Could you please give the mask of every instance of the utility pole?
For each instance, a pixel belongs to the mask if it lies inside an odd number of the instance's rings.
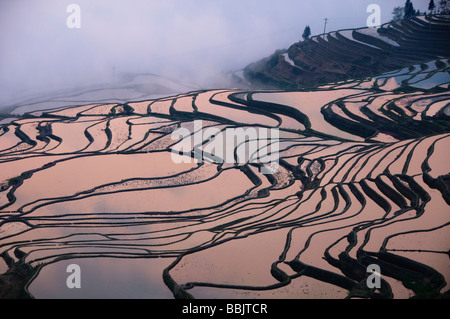
[[[326,17],[324,20],[325,21],[324,30],[323,34],[325,35],[326,29],[326,27],[328,20]]]

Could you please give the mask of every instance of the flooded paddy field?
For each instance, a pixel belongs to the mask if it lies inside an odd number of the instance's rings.
[[[449,159],[450,127],[449,60],[430,61],[426,66],[400,70],[364,80],[348,81],[302,91],[199,90],[161,98],[61,106],[54,109],[40,109],[21,106],[0,126],[0,297],[71,298],[87,297],[138,298],[376,298],[438,297],[448,292],[450,280],[450,165]],[[66,285],[69,264],[78,264],[82,271],[82,290],[69,290]],[[376,264],[381,269],[381,288],[369,288],[367,267]],[[232,136],[234,144],[222,138]]]

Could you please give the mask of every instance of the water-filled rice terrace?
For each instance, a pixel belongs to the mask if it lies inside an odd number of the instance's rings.
[[[160,297],[167,292],[177,298],[343,298],[350,297],[377,298],[440,297],[449,290],[450,165],[449,161],[450,124],[449,60],[439,59],[363,80],[346,81],[303,91],[255,91],[229,90],[197,91],[160,99],[122,103],[99,103],[35,111],[0,121],[0,256],[0,297],[39,296],[43,286],[51,284],[49,269],[63,263],[103,264],[100,273],[126,260],[137,277],[155,276],[161,279]],[[215,129],[219,133],[235,128],[279,128],[278,145],[279,168],[271,174],[261,174],[264,162],[229,163],[212,156],[205,162],[174,163],[170,154],[185,140],[192,141],[192,160],[198,150],[206,150],[216,136],[209,134],[196,135],[195,120],[203,120],[201,130]],[[377,264],[381,270],[381,288],[367,288],[367,266]],[[172,132],[185,127],[193,134],[173,140]],[[107,280],[113,282],[120,276],[109,276]],[[251,142],[249,138],[235,148]],[[65,286],[65,273],[61,285]]]

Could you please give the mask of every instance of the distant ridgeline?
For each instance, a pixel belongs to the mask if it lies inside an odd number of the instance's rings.
[[[434,15],[432,16],[419,16],[406,20],[397,21],[385,24],[378,28],[364,28],[335,31],[327,34],[313,37],[305,41],[296,43],[287,50],[279,50],[269,57],[247,66],[244,70],[244,77],[255,87],[290,89],[307,88],[330,83],[373,76],[389,71],[437,59],[450,58],[450,15]]]

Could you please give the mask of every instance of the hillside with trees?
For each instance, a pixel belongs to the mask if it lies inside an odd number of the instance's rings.
[[[449,58],[450,46],[450,17],[443,13],[449,11],[450,1],[441,0],[436,6],[432,0],[430,4],[430,15],[418,15],[412,3],[408,0],[403,8],[395,8],[393,14],[393,21],[385,24],[378,28],[365,28],[340,30],[310,37],[306,27],[303,36],[304,40],[294,44],[286,50],[279,50],[272,55],[248,66],[244,70],[244,78],[255,87],[270,88],[295,89],[313,87],[324,84],[371,76],[435,59],[442,58]],[[440,14],[431,14],[436,11]]]

